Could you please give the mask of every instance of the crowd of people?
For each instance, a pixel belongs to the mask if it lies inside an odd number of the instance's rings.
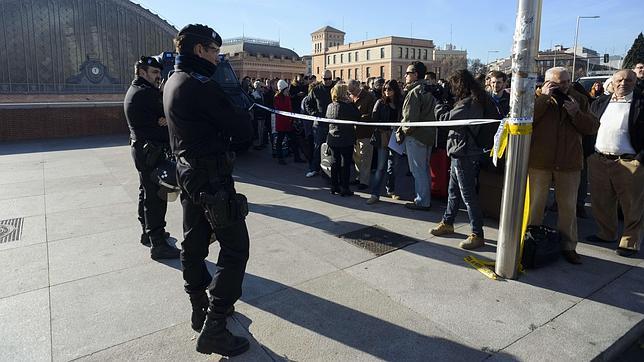
[[[422,211],[431,209],[431,184],[430,159],[433,150],[445,150],[450,160],[446,210],[439,224],[429,232],[434,235],[454,233],[454,222],[462,200],[469,216],[471,233],[459,246],[465,249],[475,249],[484,245],[483,217],[479,201],[478,175],[482,164],[490,164],[485,160],[494,136],[485,126],[437,127],[415,127],[413,122],[477,119],[500,119],[510,114],[510,96],[508,76],[499,70],[476,76],[465,70],[456,71],[447,79],[439,79],[420,62],[411,62],[407,68],[404,82],[373,77],[365,81],[333,79],[328,69],[319,82],[315,76],[298,75],[294,80],[244,78],[242,84],[257,103],[273,109],[332,119],[368,122],[395,122],[410,123],[395,127],[338,124],[273,114],[259,108],[254,109],[255,149],[262,149],[270,144],[278,164],[285,165],[287,156],[292,154],[294,162],[309,162],[305,177],[314,177],[323,173],[320,160],[330,157],[330,193],[342,196],[354,195],[351,186],[371,194],[366,203],[373,206],[383,196],[400,199],[395,190],[397,165],[406,160],[414,180],[414,199],[404,207]],[[599,227],[599,234],[588,237],[591,242],[617,242],[618,204],[624,216],[624,231],[616,251],[619,255],[630,256],[637,251],[641,239],[644,178],[641,166],[644,124],[642,108],[644,73],[642,61],[634,69],[618,71],[605,85],[596,81],[588,91],[577,82],[571,83],[568,71],[561,67],[550,68],[536,90],[535,110],[529,168],[530,188],[530,224],[541,225],[546,208],[558,212],[558,227],[563,240],[562,247],[564,259],[576,265],[581,262],[576,250],[578,217],[586,218],[585,204],[590,182],[593,213]],[[389,147],[394,141],[405,151],[403,156]],[[632,108],[612,106],[623,101],[622,96]],[[555,203],[547,205],[553,185]],[[615,180],[611,165],[620,176]]]

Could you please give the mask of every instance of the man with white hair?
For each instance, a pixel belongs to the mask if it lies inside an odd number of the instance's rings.
[[[621,256],[630,256],[636,254],[642,238],[642,224],[644,217],[644,168],[641,164],[644,160],[644,93],[635,91],[637,78],[635,72],[625,69],[617,72],[613,77],[614,94],[602,96],[593,103],[591,110],[600,120],[600,124],[595,145],[596,153],[588,158],[589,176],[591,191],[593,213],[598,227],[598,233],[588,238],[590,242],[614,243],[618,235],[617,204],[621,206],[624,216],[624,229],[616,253]]]
[[[540,225],[543,221],[544,211],[550,185],[554,183],[556,200],[558,205],[558,228],[562,237],[562,254],[567,261],[573,264],[580,264],[581,260],[575,250],[578,239],[577,230],[576,207],[577,192],[580,180],[580,174],[583,164],[582,135],[591,135],[596,133],[599,126],[597,118],[589,112],[588,99],[572,88],[569,72],[563,67],[556,67],[546,70],[545,81],[535,101],[529,165],[529,177],[530,213],[528,223],[532,225]]]

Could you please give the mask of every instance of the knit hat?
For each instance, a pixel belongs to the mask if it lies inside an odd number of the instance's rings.
[[[278,91],[281,92],[285,89],[288,88],[288,84],[285,80],[281,79],[280,79],[277,84]]]
[[[182,28],[176,36],[188,35],[193,36],[209,42],[214,42],[220,48],[222,44],[222,39],[217,32],[213,29],[205,25],[199,24],[189,24]]]

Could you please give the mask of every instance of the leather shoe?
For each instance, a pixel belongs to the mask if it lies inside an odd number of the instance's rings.
[[[150,247],[151,245],[151,243],[147,233],[142,233],[140,239],[141,244],[145,246]],[[170,233],[169,232],[165,232],[164,235],[164,239],[166,239],[166,240],[170,237]]]
[[[629,257],[636,254],[638,251],[638,250],[619,247],[615,250],[615,251],[617,255],[619,255],[623,257]]]
[[[172,259],[176,259],[180,257],[180,250],[174,247],[169,245],[164,241],[161,245],[154,245],[150,248],[151,258],[154,260]]]
[[[596,235],[592,235],[588,237],[587,236],[586,241],[587,241],[595,243],[612,243],[616,241],[612,240],[607,240],[600,238]]]
[[[565,250],[561,252],[565,260],[572,264],[573,264],[577,265],[582,264],[580,256],[577,254],[575,250]]]

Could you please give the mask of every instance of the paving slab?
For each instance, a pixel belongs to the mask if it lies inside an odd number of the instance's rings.
[[[101,186],[97,188],[79,189],[73,189],[63,192],[52,193],[48,192],[46,196],[46,207],[48,213],[53,213],[70,210],[76,210],[121,203],[132,203],[133,199],[128,196],[123,187],[119,186]]]
[[[47,246],[45,243],[42,243],[29,246],[4,250],[0,250],[0,265],[2,265],[2,273],[0,273],[0,298],[1,298],[30,291],[48,286],[48,269]]]
[[[134,339],[189,320],[190,303],[182,287],[183,283],[181,273],[177,271],[173,267],[158,263],[149,263],[141,266],[56,285],[51,287],[51,311],[53,361],[66,361]]]
[[[427,360],[447,360],[456,358],[460,360],[481,361],[488,357],[487,353],[466,345],[460,337],[442,329],[430,320],[388,298],[377,290],[344,272],[338,271],[331,275],[302,284],[239,306],[239,311],[247,320],[242,322],[267,347],[277,355],[288,360],[353,360],[357,361],[380,360],[412,361]]]
[[[36,196],[44,194],[44,183],[42,177],[32,181],[28,181],[13,183],[3,184],[0,188],[0,200],[12,199],[24,197],[29,196]]]
[[[0,251],[9,249],[18,248],[40,243],[46,243],[46,226],[45,215],[39,215],[37,216],[26,217],[23,219],[22,234],[19,239],[11,242],[0,243]]]
[[[132,202],[126,202],[117,204],[81,209],[76,209],[47,214],[47,235],[48,241],[52,241],[84,235],[88,235],[123,228],[140,225],[136,216],[136,204]]]
[[[38,195],[36,196],[31,196],[0,200],[0,220],[25,217],[45,214],[45,195]]]
[[[69,177],[51,179],[47,178],[45,181],[45,189],[48,194],[52,194],[56,193],[65,192],[72,190],[77,190],[93,189],[108,186],[118,186],[122,183],[111,173],[105,173],[101,174]]]
[[[46,288],[5,298],[0,298],[0,346],[0,361],[51,361],[51,349],[49,292]]]

